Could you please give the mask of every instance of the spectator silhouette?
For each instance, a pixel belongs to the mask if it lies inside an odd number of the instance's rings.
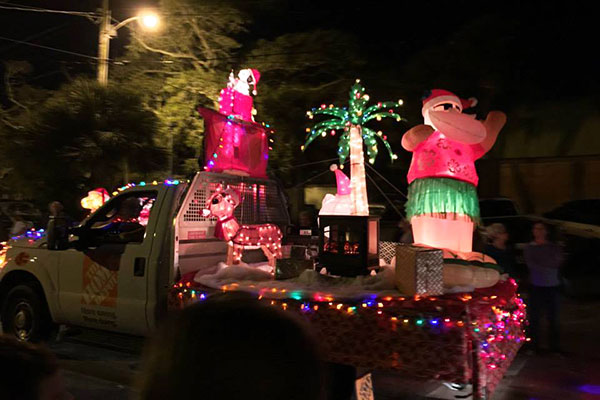
[[[216,400],[242,399],[249,400],[314,400],[324,398],[323,368],[319,360],[317,344],[302,324],[283,312],[240,293],[228,293],[185,308],[171,321],[163,325],[147,350],[140,384],[141,400],[148,400],[174,398],[200,398]]]
[[[50,351],[43,347],[24,342],[21,342],[10,336],[0,335],[0,399],[5,400],[69,400],[73,398],[65,389],[62,375],[55,356]]]
[[[537,352],[541,350],[541,325],[544,315],[548,321],[549,331],[550,349],[554,352],[560,352],[559,317],[559,309],[560,295],[559,288],[560,284],[558,273],[563,260],[562,249],[556,244],[549,241],[548,236],[548,228],[543,222],[538,222],[533,225],[532,231],[534,240],[524,248],[524,256],[529,272],[531,287],[530,292],[529,317],[531,338]]]
[[[508,244],[509,236],[505,226],[501,223],[494,223],[486,228],[489,243],[485,247],[484,253],[493,258],[501,268],[503,272],[508,274],[512,277],[516,277],[517,273],[516,268],[516,259],[515,254],[511,246]]]
[[[74,222],[64,211],[64,207],[62,203],[58,201],[54,201],[48,204],[49,213],[46,228],[49,236],[48,239],[48,243],[52,243],[55,249],[62,249],[66,248],[68,243],[67,232],[69,227],[73,226]]]
[[[401,243],[408,244],[412,244],[414,241],[412,232],[412,228],[409,220],[405,218],[403,218],[398,224],[399,229],[400,227],[401,234],[400,232],[399,242]]]
[[[30,229],[33,228],[33,223],[24,219],[21,213],[17,212],[11,218],[13,224],[10,231],[10,234],[12,237],[21,235],[25,233]]]

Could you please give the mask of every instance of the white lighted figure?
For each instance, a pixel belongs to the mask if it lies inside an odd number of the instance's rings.
[[[322,206],[319,212],[319,215],[353,215],[353,204],[351,196],[351,180],[340,170],[336,164],[332,164],[330,170],[335,173],[337,186],[337,195],[326,194],[322,202]]]
[[[203,211],[203,216],[217,218],[217,223],[215,229],[215,237],[228,242],[227,264],[232,265],[240,263],[244,250],[261,248],[266,257],[271,267],[275,267],[275,260],[282,257],[282,253],[281,240],[283,236],[281,231],[278,226],[273,224],[241,225],[239,223],[233,214],[235,209],[240,203],[240,197],[235,189],[219,187],[213,195],[206,201],[206,207]]]
[[[472,257],[472,242],[474,227],[479,219],[479,205],[476,190],[478,179],[474,162],[490,150],[506,120],[505,114],[498,111],[491,111],[483,122],[476,120],[474,115],[462,114],[463,110],[477,105],[475,99],[464,100],[446,90],[434,89],[424,98],[422,110],[425,124],[414,127],[403,135],[402,146],[413,154],[409,171],[407,176],[409,185],[406,209],[407,217],[411,223],[415,243],[460,253],[467,259]],[[460,273],[470,278],[465,282],[477,287],[492,286],[498,279],[498,274],[467,266]]]
[[[96,211],[99,208],[110,198],[106,189],[98,188],[88,192],[88,195],[81,200],[81,206],[86,209],[88,209],[92,212]]]

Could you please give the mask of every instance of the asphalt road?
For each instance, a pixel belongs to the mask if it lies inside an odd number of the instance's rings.
[[[566,356],[544,355],[531,355],[521,352],[494,395],[492,400],[600,400],[600,342],[598,333],[600,329],[600,300],[575,301],[563,298],[562,321],[563,344]],[[135,398],[134,382],[139,366],[140,354],[143,344],[139,339],[116,336],[107,336],[101,333],[86,331],[76,335],[69,335],[60,342],[51,344],[51,349],[57,353],[61,361],[69,389],[76,399],[104,400],[108,399],[123,400]],[[468,395],[469,391],[454,392],[436,382],[417,382],[404,379],[400,374],[374,373],[373,377],[376,400],[425,399],[454,399],[456,395]]]

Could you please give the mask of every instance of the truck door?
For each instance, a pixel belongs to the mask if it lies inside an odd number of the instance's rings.
[[[148,267],[160,205],[157,199],[157,191],[150,190],[125,193],[112,199],[101,208],[81,229],[77,248],[72,248],[61,252],[59,275],[59,302],[66,322],[83,326],[135,334],[144,334],[147,328],[146,310],[148,281]]]

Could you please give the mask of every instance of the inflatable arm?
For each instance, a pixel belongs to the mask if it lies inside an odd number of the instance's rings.
[[[414,127],[409,130],[403,135],[401,144],[404,149],[412,152],[417,146],[420,143],[427,139],[435,130],[430,126],[422,124]]]
[[[484,153],[490,150],[494,144],[497,138],[498,134],[506,122],[506,116],[503,112],[499,111],[490,111],[487,116],[483,123],[486,129],[486,138],[479,144],[483,147]]]

